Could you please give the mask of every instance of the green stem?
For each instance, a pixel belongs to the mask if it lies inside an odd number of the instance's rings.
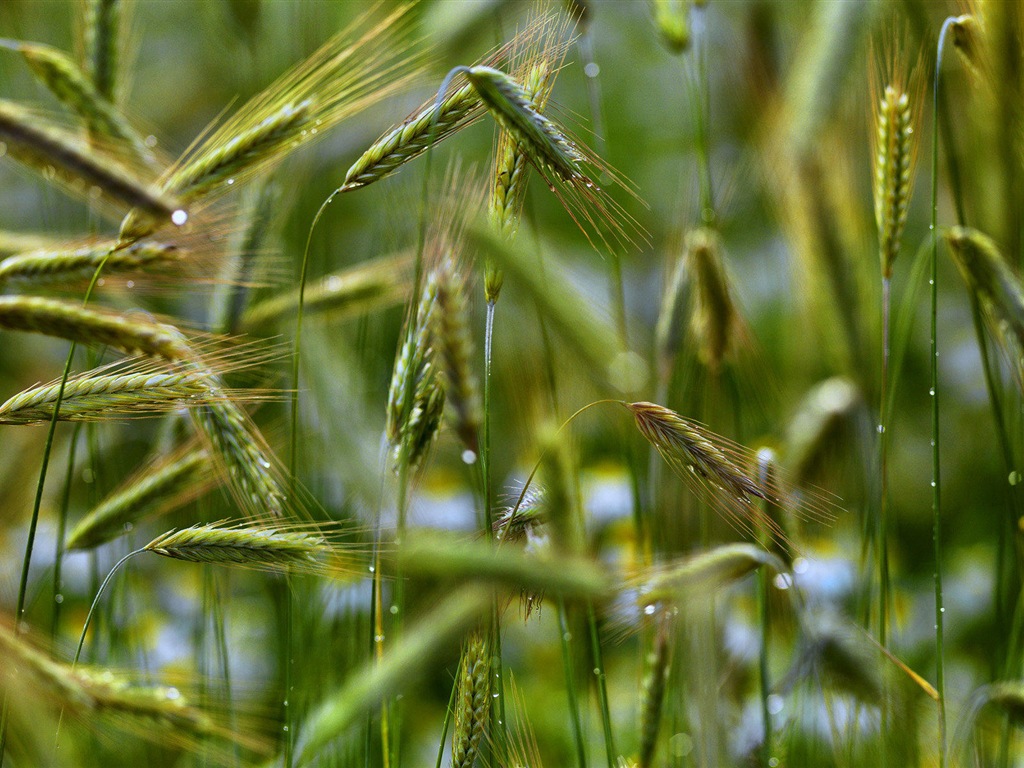
[[[938,693],[939,762],[939,768],[945,768],[947,763],[944,656],[944,613],[941,556],[941,508],[938,371],[937,310],[938,297],[937,284],[938,240],[937,234],[938,190],[938,106],[943,48],[947,32],[955,19],[949,16],[944,22],[939,35],[934,76],[931,187],[931,216],[930,229],[932,240],[930,280],[931,293],[930,374],[931,419],[932,437],[932,505],[933,523],[935,612],[936,672],[936,689]]]
[[[566,607],[564,598],[558,597],[558,622],[569,711],[574,740],[578,768],[586,768],[587,764],[586,752],[578,699],[576,690],[572,651],[570,646],[571,638]]]
[[[598,625],[593,604],[588,602],[587,607],[587,620],[591,646],[591,653],[594,665],[594,674],[597,686],[598,697],[605,745],[608,768],[614,768],[617,755],[614,742],[610,709],[608,697],[606,673],[604,665]]]
[[[60,610],[63,599],[61,592],[62,584],[62,568],[65,551],[64,546],[66,535],[67,517],[70,504],[71,489],[76,461],[76,451],[82,422],[77,422],[75,426],[70,443],[68,454],[68,465],[66,470],[64,488],[62,496],[56,538],[53,577],[53,609],[51,625],[51,642],[56,642],[59,629],[60,617]]]

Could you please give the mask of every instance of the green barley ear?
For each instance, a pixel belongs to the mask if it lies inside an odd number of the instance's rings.
[[[635,579],[636,599],[639,606],[644,607],[657,605],[681,607],[697,594],[704,595],[741,579],[761,567],[767,567],[779,574],[787,569],[781,560],[773,554],[756,545],[739,543],[723,545],[699,554],[656,566]]]
[[[158,459],[147,464],[127,478],[124,483],[85,515],[69,533],[65,546],[68,550],[93,548],[119,537],[141,520],[152,518],[173,510],[211,489],[217,482],[216,465],[206,448],[191,448]]]
[[[633,414],[638,429],[699,500],[718,513],[738,532],[754,536],[767,529],[780,544],[787,545],[786,532],[760,509],[759,503],[763,501],[792,511],[797,517],[827,523],[833,520],[837,504],[828,495],[806,489],[798,496],[788,491],[782,477],[759,478],[757,471],[757,457],[755,452],[715,434],[699,423],[684,418],[672,410],[650,402],[620,403]]]
[[[0,329],[27,331],[63,338],[72,341],[113,346],[126,352],[137,352],[173,361],[183,359],[189,355],[189,350],[178,331],[170,326],[105,310],[82,306],[80,302],[24,296],[0,296]]]
[[[409,6],[402,6],[380,19],[375,12],[367,13],[312,54],[242,106],[217,129],[202,137],[160,180],[161,189],[191,203],[209,203],[283,160],[292,151],[321,137],[341,121],[404,89],[417,74],[418,60],[405,54],[409,25]],[[128,243],[150,233],[155,227],[132,212],[122,222],[120,239]]]
[[[93,200],[97,198],[123,209],[131,208],[140,222],[145,221],[151,229],[169,222],[180,227],[189,217],[171,193],[152,186],[139,178],[115,159],[88,146],[76,136],[49,123],[38,115],[10,101],[0,99],[0,143],[5,144],[6,156],[57,182],[71,193]]]
[[[874,175],[873,194],[883,277],[887,279],[891,277],[893,265],[899,252],[913,185],[913,176],[918,143],[914,132],[919,128],[920,103],[920,88],[914,86],[915,79],[912,73],[909,79],[897,70],[879,95],[872,95],[875,131],[873,135]]]
[[[701,361],[713,371],[717,371],[735,344],[740,323],[733,299],[730,279],[726,271],[720,237],[716,231],[708,228],[700,228],[688,233],[685,242],[684,260],[688,266],[694,290],[694,298],[692,305],[691,326],[698,345],[698,351]]]
[[[971,14],[965,14],[956,18],[950,26],[951,42],[968,70],[973,74],[977,74],[985,67],[983,29],[977,17]]]
[[[690,285],[690,268],[684,252],[683,257],[677,258],[673,267],[662,297],[655,328],[655,348],[659,381],[664,385],[667,384],[683,341],[688,290]]]
[[[478,434],[481,422],[481,405],[477,376],[471,365],[474,355],[469,326],[469,315],[466,300],[464,280],[453,257],[449,253],[434,270],[436,277],[436,310],[431,316],[435,326],[432,334],[436,340],[444,377],[444,387],[451,410],[451,421],[466,450],[463,458],[469,463],[475,461],[479,451]]]
[[[980,301],[989,329],[1005,350],[1018,377],[1018,385],[1024,387],[1024,284],[1004,258],[997,244],[991,238],[976,230],[964,227],[953,227],[944,234],[957,267],[968,287]]]
[[[786,464],[797,484],[816,482],[831,462],[844,455],[841,451],[857,441],[867,415],[862,394],[853,382],[843,377],[833,377],[818,384],[806,393],[787,431]]]
[[[133,159],[152,167],[158,162],[142,137],[108,98],[101,93],[90,78],[83,72],[69,55],[56,48],[44,44],[2,40],[0,46],[10,48],[20,53],[39,81],[62,103],[79,116],[91,137],[118,145],[129,151]]]
[[[654,19],[661,41],[672,54],[681,54],[689,48],[691,35],[688,17],[688,0],[652,0]]]
[[[36,288],[48,286],[66,286],[70,283],[89,281],[102,262],[104,277],[139,274],[177,264],[188,256],[188,251],[176,243],[143,240],[118,250],[116,240],[101,239],[80,244],[55,245],[16,253],[0,260],[0,286],[9,283]]]
[[[406,451],[404,459],[412,467],[419,467],[439,429],[444,403],[444,392],[435,360],[432,329],[434,325],[433,316],[436,310],[437,284],[435,275],[431,274],[426,281],[411,321],[407,322],[394,366],[388,397],[386,416],[386,436],[392,447],[396,466],[402,461],[402,451]],[[411,388],[407,388],[408,376],[412,376]]]
[[[126,0],[84,0],[80,29],[82,41],[84,68],[92,80],[97,92],[110,102],[117,104],[121,83],[120,78],[121,52],[125,46],[125,31],[129,26],[126,22]]]
[[[229,525],[221,523],[201,524],[179,530],[172,530],[157,537],[144,546],[143,550],[169,558],[190,562],[220,565],[286,573],[296,572],[313,573],[325,570],[325,559],[330,553],[331,548],[327,541],[313,530],[305,530],[300,526],[283,527],[270,523],[263,525]]]
[[[452,768],[472,768],[482,740],[486,736],[490,702],[490,654],[486,640],[480,631],[475,631],[467,640],[462,655],[457,683],[452,742]]]

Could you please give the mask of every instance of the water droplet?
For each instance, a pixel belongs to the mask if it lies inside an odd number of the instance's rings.
[[[396,615],[399,613],[399,609],[397,605],[392,605],[389,610],[392,615]]]
[[[656,609],[655,605],[651,604],[644,607],[643,611],[645,615],[652,615],[655,613]]]
[[[598,77],[600,73],[600,69],[599,65],[595,62],[589,62],[584,68],[584,72],[586,76],[590,78],[594,78]]]
[[[934,480],[930,482],[931,487],[936,487],[936,483]]]
[[[165,697],[169,700],[177,700],[181,696],[180,692],[177,688],[173,687],[168,687],[165,692]]]
[[[233,178],[229,178],[226,182],[227,185],[230,186],[234,184],[235,183],[235,179]]]
[[[792,569],[795,574],[803,574],[807,572],[809,568],[809,563],[804,557],[798,557],[793,560]]]
[[[383,634],[376,634],[374,637],[374,641],[377,643],[383,643],[385,639],[385,635]]]
[[[596,676],[600,677],[601,676],[601,672],[600,668],[596,667],[593,670],[593,674]]]
[[[495,692],[496,693],[492,693],[491,695],[493,699],[497,699],[499,698],[499,694]]]
[[[934,281],[933,279],[929,279],[929,285],[934,285]]]
[[[375,566],[371,565],[370,565],[368,569],[370,573],[375,573]]]
[[[282,731],[285,732],[289,732],[289,726],[287,725],[283,725],[282,727]]]
[[[935,394],[935,389],[933,388],[929,388],[929,394],[930,396],[934,396]]]
[[[787,572],[776,575],[773,581],[775,587],[780,590],[788,590],[792,584],[792,577]]]
[[[940,613],[945,613],[945,607],[940,607]]]
[[[771,757],[768,761],[769,768],[777,768],[780,764],[779,759],[775,757]]]
[[[572,636],[571,632],[566,631],[563,635],[563,641],[568,642],[572,641]]]
[[[782,711],[785,703],[783,697],[777,694],[770,694],[767,698],[767,708],[770,714],[775,715]]]
[[[154,135],[151,134],[145,137],[144,142],[145,146],[149,148],[154,148],[158,143],[158,138]]]
[[[188,220],[188,214],[184,209],[178,209],[171,214],[171,222],[177,226],[183,226]]]
[[[1022,478],[1020,473],[1015,470],[1010,472],[1008,480],[1011,486],[1015,486],[1020,483]]]
[[[130,289],[135,287],[135,282],[132,280],[128,280],[126,283],[126,287]]]
[[[64,599],[63,595],[59,593],[55,594],[54,599],[55,603],[59,604],[63,604]]]
[[[468,465],[471,465],[475,463],[477,459],[477,456],[475,452],[469,449],[467,449],[462,452],[461,457],[463,462]]]
[[[881,424],[880,424],[876,426],[877,432],[881,434],[885,432],[885,427]]]
[[[286,707],[287,707],[290,705],[288,700],[286,698],[283,702],[283,706]]]

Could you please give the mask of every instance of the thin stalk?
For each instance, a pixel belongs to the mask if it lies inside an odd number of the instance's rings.
[[[66,536],[67,516],[70,503],[71,488],[76,460],[76,452],[81,425],[79,421],[74,428],[68,451],[68,464],[65,476],[64,490],[62,495],[55,548],[53,579],[53,610],[51,624],[51,643],[56,641],[59,628],[60,616],[60,610],[63,599],[61,594],[63,557],[65,553],[64,544]]]
[[[452,720],[455,700],[459,683],[457,678],[453,683],[451,692],[442,727],[442,732],[437,755],[435,768],[441,768],[443,760],[444,751],[447,740],[448,733]]]
[[[937,289],[938,238],[937,233],[938,198],[938,106],[943,48],[947,32],[955,19],[949,16],[943,23],[938,40],[934,78],[931,186],[931,216],[930,229],[932,244],[930,279],[931,295],[930,372],[932,472],[932,506],[933,522],[935,614],[936,672],[936,689],[938,693],[939,768],[943,768],[947,765],[944,657],[944,613],[941,558],[941,509],[938,376],[937,311],[938,294]]]
[[[890,324],[891,296],[891,282],[889,277],[882,277],[882,357],[878,435],[880,486],[877,551],[879,578],[878,637],[882,647],[888,647],[888,616],[890,585],[890,577],[888,555],[889,516],[888,501],[888,415],[888,387],[891,337]]]
[[[587,621],[591,647],[591,653],[594,665],[594,674],[597,686],[597,691],[606,751],[607,763],[609,768],[614,768],[617,754],[614,742],[607,687],[607,683],[599,632],[593,603],[587,602]]]
[[[585,744],[575,683],[575,674],[572,662],[573,658],[570,645],[571,635],[564,598],[558,597],[558,622],[567,695],[570,717],[576,752],[576,761],[578,768],[586,768],[587,762]]]

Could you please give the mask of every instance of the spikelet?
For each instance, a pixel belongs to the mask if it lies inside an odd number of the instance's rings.
[[[913,185],[913,176],[918,144],[915,134],[919,124],[920,104],[920,91],[913,73],[908,79],[897,69],[879,97],[873,94],[873,103],[875,131],[873,135],[874,177],[873,188],[876,224],[878,231],[882,273],[885,279],[891,278],[893,265],[899,252]]]
[[[133,208],[139,221],[146,221],[151,229],[169,222],[178,225],[184,224],[188,216],[171,193],[153,187],[136,176],[116,160],[84,145],[82,141],[63,130],[49,124],[39,116],[10,101],[0,99],[0,141],[7,147],[5,155],[56,181],[69,190],[92,199],[97,195],[121,208]]]
[[[471,768],[479,751],[480,743],[486,735],[490,701],[490,662],[488,646],[482,632],[476,631],[469,638],[464,646],[457,683],[452,742],[452,768]]]
[[[633,414],[638,429],[701,502],[721,515],[736,531],[754,537],[762,530],[767,530],[782,545],[787,544],[785,532],[759,508],[758,499],[791,511],[797,517],[828,523],[834,519],[835,503],[826,495],[805,489],[799,498],[783,488],[783,478],[770,478],[766,483],[757,477],[756,453],[723,438],[696,422],[684,418],[667,408],[650,402],[622,403]]]
[[[842,377],[833,377],[818,384],[806,394],[787,430],[787,465],[796,484],[810,483],[819,476],[828,459],[836,455],[838,450],[856,439],[859,432],[858,417],[865,417],[863,397],[854,382]]]
[[[159,180],[161,189],[191,203],[205,205],[278,162],[299,147],[317,139],[341,121],[406,87],[416,72],[417,61],[412,58],[402,58],[409,23],[407,6],[401,6],[380,19],[372,10],[356,21],[350,30],[343,31],[242,106],[218,128],[203,138]],[[130,242],[153,231],[153,224],[132,212],[122,222],[120,240]]]
[[[80,303],[34,297],[0,296],[0,328],[34,332],[84,343],[106,344],[127,352],[138,352],[177,361],[190,353],[177,330],[169,326],[141,319],[133,319],[105,310],[83,307]]]
[[[411,319],[406,325],[396,359],[388,395],[386,415],[386,436],[392,447],[396,467],[404,460],[413,468],[420,466],[440,426],[445,396],[435,361],[432,333],[437,291],[436,276],[431,274],[425,282],[421,296]]]
[[[91,137],[114,143],[129,151],[134,159],[153,167],[157,160],[145,141],[107,97],[103,96],[89,78],[67,54],[48,45],[15,41],[0,41],[0,45],[13,49],[20,53],[36,76],[53,94],[60,101],[79,116]]]
[[[155,517],[175,509],[212,488],[217,480],[216,465],[206,448],[192,448],[177,452],[149,463],[126,479],[122,485],[106,497],[77,523],[68,535],[65,545],[68,550],[93,548],[118,537],[141,520]]]
[[[467,461],[474,461],[479,451],[478,434],[481,421],[481,406],[477,377],[471,366],[473,347],[469,330],[464,281],[452,256],[448,254],[435,269],[437,311],[431,314],[435,325],[433,332],[443,369],[444,387],[449,402],[452,426],[468,452],[465,456]]]

